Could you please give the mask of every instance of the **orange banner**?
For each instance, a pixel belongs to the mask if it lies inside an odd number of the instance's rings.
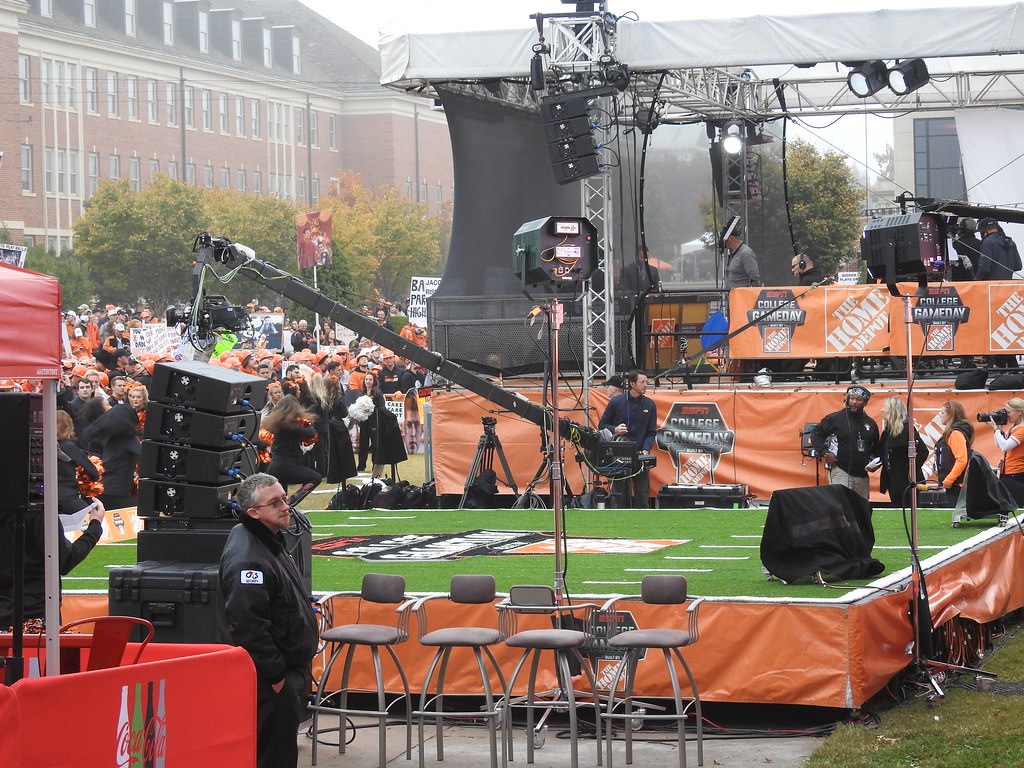
[[[810,389],[777,388],[742,390],[647,390],[655,402],[660,426],[653,451],[658,461],[650,476],[652,496],[663,484],[688,483],[746,484],[756,497],[765,501],[775,489],[828,483],[827,472],[801,453],[801,435],[806,424],[817,422],[828,413],[842,409],[845,386]],[[462,495],[481,432],[480,417],[490,413],[490,404],[475,396],[462,393],[434,392],[432,434],[435,477],[438,493]],[[937,417],[943,401],[954,399],[962,402],[969,416],[1003,407],[1008,393],[915,388],[914,414],[917,427],[930,450],[943,431]],[[535,425],[507,414],[499,417],[496,429],[514,479],[520,492],[533,475],[540,461],[539,429]],[[906,397],[905,388],[899,381],[865,385],[873,392],[866,411],[881,425],[881,405],[886,396]],[[578,494],[583,488],[582,464],[575,462],[573,451],[567,449],[564,473],[569,488]],[[985,427],[973,445],[995,465],[1002,455]],[[595,427],[608,399],[604,391],[591,392],[591,425]],[[504,484],[503,470],[496,464],[500,494],[512,493]],[[565,404],[580,393],[566,390],[560,396]],[[934,472],[934,459],[930,456],[924,472]],[[883,501],[886,497],[874,490],[872,500]],[[575,421],[586,421],[573,413],[564,414]],[[544,482],[537,487],[538,493],[548,492]],[[877,488],[877,474],[872,476],[872,487]],[[536,401],[538,392],[525,392]]]
[[[732,358],[810,358],[906,354],[906,306],[902,298],[892,296],[885,285],[862,285],[854,286],[740,288],[730,291],[730,329],[734,331],[747,322],[755,324],[729,341]],[[924,296],[911,298],[911,340],[915,355],[984,355],[1024,353],[1024,282],[1007,282],[949,283],[929,285]],[[918,289],[914,283],[899,283],[900,294],[911,295]]]

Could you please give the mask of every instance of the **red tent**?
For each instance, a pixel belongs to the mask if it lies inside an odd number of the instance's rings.
[[[60,288],[58,279],[0,263],[0,378],[29,378],[58,379],[60,374],[61,343]]]

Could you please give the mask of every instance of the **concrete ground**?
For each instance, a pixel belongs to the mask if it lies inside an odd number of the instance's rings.
[[[704,738],[704,766],[759,766],[770,765],[774,768],[799,768],[820,742],[819,738],[807,736],[783,738]],[[451,768],[486,768],[490,764],[487,728],[445,726],[444,761],[437,763],[433,729],[426,729],[425,765]],[[317,765],[329,768],[375,768],[378,764],[378,742],[375,721],[356,719],[356,724],[371,726],[359,729],[342,756],[337,752],[337,732],[321,733],[321,743],[318,748]],[[664,741],[634,742],[633,765],[642,768],[672,768],[679,764],[675,740],[670,736]],[[533,767],[538,768],[567,768],[570,764],[570,741],[560,737],[556,726],[551,726],[541,748],[535,751]],[[418,755],[415,726],[413,730],[413,748],[410,762],[404,758],[404,726],[398,725],[387,728],[387,767],[417,766]],[[582,738],[579,743],[579,766],[596,766],[595,741],[591,738]],[[508,764],[526,766],[526,737],[523,728],[516,728],[514,736],[514,760]],[[312,766],[312,741],[304,730],[299,735],[299,766]],[[687,766],[697,766],[697,750],[695,738],[690,736],[687,743]],[[624,744],[620,740],[614,744],[613,765],[625,766]],[[337,728],[337,717],[321,716],[321,728]]]

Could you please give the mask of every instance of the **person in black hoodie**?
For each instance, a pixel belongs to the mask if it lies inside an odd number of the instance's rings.
[[[878,456],[879,432],[876,422],[863,411],[872,394],[865,387],[854,385],[847,389],[843,409],[829,414],[813,427],[810,434],[812,446],[818,456],[822,456],[825,467],[829,472],[831,484],[846,486],[866,499],[870,497],[870,484],[866,467]]]
[[[291,525],[291,510],[284,489],[275,477],[261,472],[246,478],[235,495],[236,511],[240,523],[232,528],[224,547],[219,566],[219,577],[224,604],[220,630],[225,640],[246,650],[252,658],[257,674],[257,767],[262,768],[293,768],[298,764],[297,729],[306,716],[305,698],[311,688],[310,662],[318,647],[319,635],[309,596],[297,567],[287,552],[283,533]]]

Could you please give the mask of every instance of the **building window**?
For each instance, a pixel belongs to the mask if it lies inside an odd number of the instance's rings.
[[[961,162],[961,153],[954,117],[914,119],[915,192],[917,196],[948,200],[966,200],[966,185]]]
[[[176,161],[170,160],[167,165],[167,177],[173,180],[178,180],[178,164]]]
[[[299,174],[296,192],[298,201],[304,204],[306,201],[306,180],[304,174]]]
[[[220,170],[220,187],[226,189],[230,188],[230,169],[226,167],[222,167]]]
[[[29,103],[32,99],[31,76],[31,64],[29,56],[24,54],[19,54],[18,60],[19,66],[19,100],[23,103]]]
[[[194,163],[185,163],[185,183],[191,185],[195,185],[196,175],[196,167]]]
[[[154,180],[160,173],[160,164],[159,160],[154,158],[149,161],[149,165],[150,181]]]
[[[236,96],[234,100],[235,102],[235,131],[237,136],[245,136],[245,122],[244,97]]]
[[[254,171],[252,175],[252,192],[255,194],[262,194],[262,175],[260,171]]]
[[[91,113],[98,113],[98,73],[96,68],[89,67],[85,69],[85,98],[87,111]]]
[[[100,157],[98,153],[94,152],[90,152],[87,156],[88,196],[90,197],[97,192],[100,178]]]
[[[53,61],[45,58],[41,60],[41,102],[48,105],[53,103],[52,83],[53,79],[52,68],[53,70]]]
[[[240,61],[242,57],[241,53],[242,49],[242,40],[241,21],[236,19],[231,21],[231,47],[233,60]]]
[[[108,72],[107,77],[107,103],[109,116],[118,116],[118,80],[117,73],[113,72]]]
[[[112,180],[116,181],[120,179],[120,159],[119,155],[113,154],[109,156],[108,177]]]
[[[229,131],[229,116],[228,112],[229,106],[228,94],[221,93],[219,96],[219,129],[222,134],[227,134]]]
[[[292,58],[293,74],[301,74],[301,50],[300,41],[297,36],[292,36]]]
[[[198,44],[200,53],[209,53],[209,13],[206,11],[200,11],[198,15]]]
[[[23,192],[30,193],[33,191],[33,154],[31,145],[21,145],[21,184]]]
[[[336,115],[332,114],[328,116],[329,147],[330,150],[337,150],[337,120]]]
[[[243,193],[247,191],[246,184],[246,172],[243,168],[237,171],[237,190]]]
[[[50,148],[44,148],[44,166],[43,170],[44,180],[44,192],[48,194],[52,194],[54,187],[54,167],[53,150]]]
[[[260,103],[258,99],[252,99],[250,103],[251,105],[251,135],[255,140],[261,137],[260,127]]]
[[[214,173],[212,165],[207,164],[204,168],[203,184],[207,188],[212,188],[214,180]]]
[[[141,184],[140,175],[140,159],[137,157],[131,157],[129,160],[129,177],[131,189],[136,192],[140,191]]]
[[[128,117],[133,120],[138,120],[139,116],[139,108],[138,103],[139,99],[138,84],[138,76],[131,75],[127,77],[126,85],[127,87],[127,95]]]
[[[264,28],[262,31],[262,46],[263,66],[267,68],[272,68],[272,31],[268,28]]]
[[[78,173],[79,165],[79,150],[67,150],[68,160],[67,166],[68,172],[68,191],[70,195],[79,195]]]
[[[318,128],[318,110],[309,110],[309,140],[310,146],[319,147]]]
[[[158,104],[158,83],[154,80],[147,80],[147,116],[150,123],[155,123],[159,122]]]
[[[66,63],[66,73],[67,77],[66,84],[66,101],[67,107],[71,110],[78,111],[77,92],[78,79],[77,74],[77,65],[72,63]]]
[[[137,17],[136,0],[124,0],[125,26],[125,33],[130,36],[134,37],[137,33]]]
[[[204,131],[213,131],[212,112],[212,93],[206,89],[201,92],[201,103],[202,125]]]
[[[53,0],[40,0],[40,15],[47,17],[53,17]]]
[[[320,197],[320,183],[318,178],[314,177],[311,181],[311,204],[314,204],[318,202]]]
[[[163,42],[167,45],[174,45],[174,12],[173,3],[166,0],[162,4],[162,11],[163,19],[162,23],[163,35]]]
[[[195,129],[194,112],[194,87],[190,86],[184,87],[183,110],[183,117],[185,126],[191,129]]]
[[[83,20],[86,27],[96,28],[96,0],[83,0]]]
[[[175,84],[168,82],[165,89],[166,96],[167,124],[173,126],[178,124],[177,101],[177,92]]]
[[[296,134],[295,132],[296,143],[301,146],[304,146],[306,142],[305,133],[305,109],[300,107],[296,109]]]
[[[57,185],[57,192],[60,194],[66,194],[67,190],[66,180],[67,174],[67,155],[65,150],[59,149],[54,149],[57,163],[57,171],[56,175]]]

